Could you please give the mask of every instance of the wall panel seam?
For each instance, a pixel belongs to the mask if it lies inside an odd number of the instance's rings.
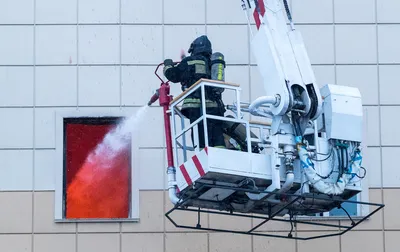
[[[35,150],[36,146],[35,139],[36,138],[35,133],[35,129],[36,119],[35,115],[36,95],[36,4],[37,0],[33,0],[33,7],[34,5],[33,14],[33,69],[33,105],[32,112],[33,114],[32,119],[33,117],[32,124],[32,144],[33,148],[32,155],[32,181],[31,210],[32,208],[31,217],[31,251],[33,252],[34,250],[35,243],[34,234],[35,226],[34,228],[35,222],[34,223],[35,205],[35,168],[36,170],[35,161]]]

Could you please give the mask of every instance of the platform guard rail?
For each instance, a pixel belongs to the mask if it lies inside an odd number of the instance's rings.
[[[247,150],[242,150],[250,153],[252,152],[251,145],[252,142],[261,142],[260,139],[251,138],[250,128],[256,128],[260,130],[260,135],[262,138],[263,130],[267,130],[271,127],[268,126],[250,122],[241,118],[242,116],[242,112],[247,112],[246,107],[242,108],[243,103],[240,102],[240,93],[241,89],[239,85],[235,84],[211,80],[205,79],[201,79],[187,90],[170,102],[170,106],[172,121],[172,130],[173,148],[175,152],[174,158],[175,164],[180,164],[187,161],[187,151],[200,151],[199,146],[199,131],[198,126],[200,122],[203,122],[204,140],[205,146],[209,146],[208,135],[207,120],[211,119],[242,124],[246,126],[246,132]],[[234,111],[236,118],[212,115],[207,113],[206,106],[205,91],[206,87],[211,87],[222,88],[225,90],[233,90],[235,93]],[[187,97],[200,89],[201,91],[201,115],[197,120],[190,124],[185,123],[185,117],[179,109],[179,104],[183,102]],[[194,143],[194,147],[187,146],[185,133],[193,129]],[[183,150],[183,162],[179,162],[179,156],[178,154],[179,150]],[[175,120],[177,115],[180,119],[180,126],[179,128]],[[182,144],[178,139],[182,137]]]

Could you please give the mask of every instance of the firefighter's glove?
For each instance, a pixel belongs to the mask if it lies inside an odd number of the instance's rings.
[[[172,59],[165,59],[164,61],[164,65],[165,67],[169,66],[173,66],[174,64]]]
[[[165,77],[166,75],[166,71],[171,68],[172,68],[174,64],[172,60],[173,59],[166,59],[164,60],[164,64],[163,73]]]

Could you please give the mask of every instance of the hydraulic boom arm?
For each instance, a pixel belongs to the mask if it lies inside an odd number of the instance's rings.
[[[322,111],[322,99],[301,34],[294,27],[289,8],[285,0],[281,4],[281,0],[242,0],[242,6],[247,15],[249,24],[251,23],[250,16],[256,22],[257,30],[253,35],[252,42],[252,50],[256,60],[259,71],[262,75],[265,92],[268,97],[277,97],[279,102],[270,103],[270,111],[275,116],[274,123],[280,123],[281,116],[291,113],[293,122],[297,136],[303,136],[309,120],[316,120]],[[290,28],[288,28],[285,15],[290,22]],[[252,107],[253,114],[257,114],[256,109]],[[252,11],[252,15],[248,14]]]

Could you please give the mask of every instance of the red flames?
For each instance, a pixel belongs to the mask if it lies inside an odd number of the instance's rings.
[[[66,218],[127,218],[129,213],[130,175],[130,148],[119,152],[112,159],[108,159],[106,153],[102,153],[98,155],[92,155],[93,159],[89,160],[87,158],[91,151],[99,144],[111,127],[106,125],[92,125],[72,124],[67,126],[67,181]]]

